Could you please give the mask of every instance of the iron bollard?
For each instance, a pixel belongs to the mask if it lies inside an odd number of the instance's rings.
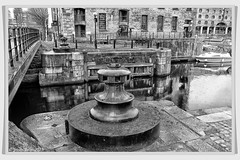
[[[92,44],[92,35],[90,35],[90,44]]]
[[[133,48],[133,40],[131,40],[131,48]]]
[[[75,48],[77,49],[78,48],[77,43],[77,39],[75,42]]]
[[[156,45],[157,50],[160,46],[160,42],[157,42]]]
[[[116,40],[116,39],[114,39],[113,47],[115,50]]]
[[[54,43],[55,41],[55,46],[57,49],[57,40],[55,39]]]

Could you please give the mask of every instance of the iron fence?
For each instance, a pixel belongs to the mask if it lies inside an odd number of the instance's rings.
[[[19,60],[27,51],[34,43],[40,39],[40,34],[38,29],[26,27],[9,27],[8,30],[8,43],[9,59],[9,63],[11,67],[14,67],[14,62]]]
[[[193,36],[190,34],[185,34],[182,32],[156,32],[158,33],[150,32],[132,31],[130,32],[126,32],[122,33],[116,32],[101,32],[97,33],[96,37],[98,40],[105,39],[111,40],[116,39],[128,40],[145,39],[177,39],[186,38],[190,38]],[[90,36],[91,38],[89,39],[93,40],[95,36],[96,35],[92,34]]]

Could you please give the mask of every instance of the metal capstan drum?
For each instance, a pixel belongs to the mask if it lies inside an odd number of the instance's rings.
[[[93,119],[106,122],[125,122],[133,119],[137,117],[138,115],[138,109],[133,107],[132,104],[133,99],[134,101],[134,95],[125,91],[124,87],[124,83],[129,80],[130,80],[130,76],[131,72],[127,69],[126,68],[122,68],[120,64],[118,63],[112,63],[107,66],[109,67],[105,69],[101,69],[96,73],[98,73],[98,77],[100,82],[105,83],[104,91],[95,95],[95,100],[97,101],[97,105],[90,110],[90,114]]]

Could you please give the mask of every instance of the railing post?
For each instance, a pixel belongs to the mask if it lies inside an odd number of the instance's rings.
[[[19,54],[21,58],[22,56],[22,52],[23,52],[21,40],[22,36],[21,33],[21,29],[19,26],[18,31],[18,35],[19,49]]]
[[[131,48],[133,48],[133,40],[131,40]]]
[[[30,40],[29,36],[30,38],[29,32],[29,28],[28,27],[26,28],[27,32],[27,49],[29,49],[30,45],[29,40]]]
[[[54,40],[55,48],[57,48],[57,40],[56,39]]]
[[[113,47],[115,50],[116,40],[116,39],[114,39]]]
[[[24,34],[24,28],[21,28],[21,38],[22,44],[23,54],[25,54],[25,47]]]
[[[90,44],[92,44],[92,35],[90,35]]]
[[[24,32],[23,36],[24,44],[24,51],[26,54],[27,46],[26,38],[27,40],[26,35],[26,27],[23,28],[23,34]]]
[[[13,34],[14,38],[13,36],[14,41],[14,45],[15,53],[16,61],[19,61],[19,58],[17,46],[17,38],[16,29],[14,26],[13,30]]]
[[[53,33],[53,37],[54,41],[54,43],[56,39],[55,34],[56,33]]]
[[[77,41],[76,39],[75,41],[75,48],[77,49],[78,48]]]
[[[74,34],[72,34],[73,42],[74,44]]]
[[[8,44],[9,52],[9,56],[10,66],[13,67],[14,67],[13,60],[12,50],[11,43],[11,38],[12,38],[10,33],[10,29],[12,28],[8,28]]]

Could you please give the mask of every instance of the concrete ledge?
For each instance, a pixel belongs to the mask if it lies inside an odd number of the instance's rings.
[[[147,101],[142,103],[150,104],[157,108],[160,112],[160,135],[158,139],[151,145],[147,146],[137,152],[140,152],[201,152],[217,152],[222,150],[217,149],[212,140],[208,138],[207,140],[205,139],[206,135],[201,135],[200,133],[208,130],[207,124],[187,114],[184,119],[178,119],[183,112],[179,111],[175,112],[171,112],[171,108],[177,107],[170,101],[163,100],[161,101]],[[24,130],[28,130],[39,142],[43,146],[49,149],[54,150],[58,152],[84,152],[88,150],[77,145],[72,142],[69,138],[65,131],[65,127],[64,122],[67,116],[68,110],[64,111],[60,111],[44,113],[32,115],[23,120],[21,124]],[[194,122],[192,124],[189,122]]]
[[[9,133],[9,139],[8,144],[9,142],[9,147],[8,151],[11,152],[39,152],[48,151],[41,147],[36,140],[30,137],[16,126],[16,125],[11,122],[8,123]]]

